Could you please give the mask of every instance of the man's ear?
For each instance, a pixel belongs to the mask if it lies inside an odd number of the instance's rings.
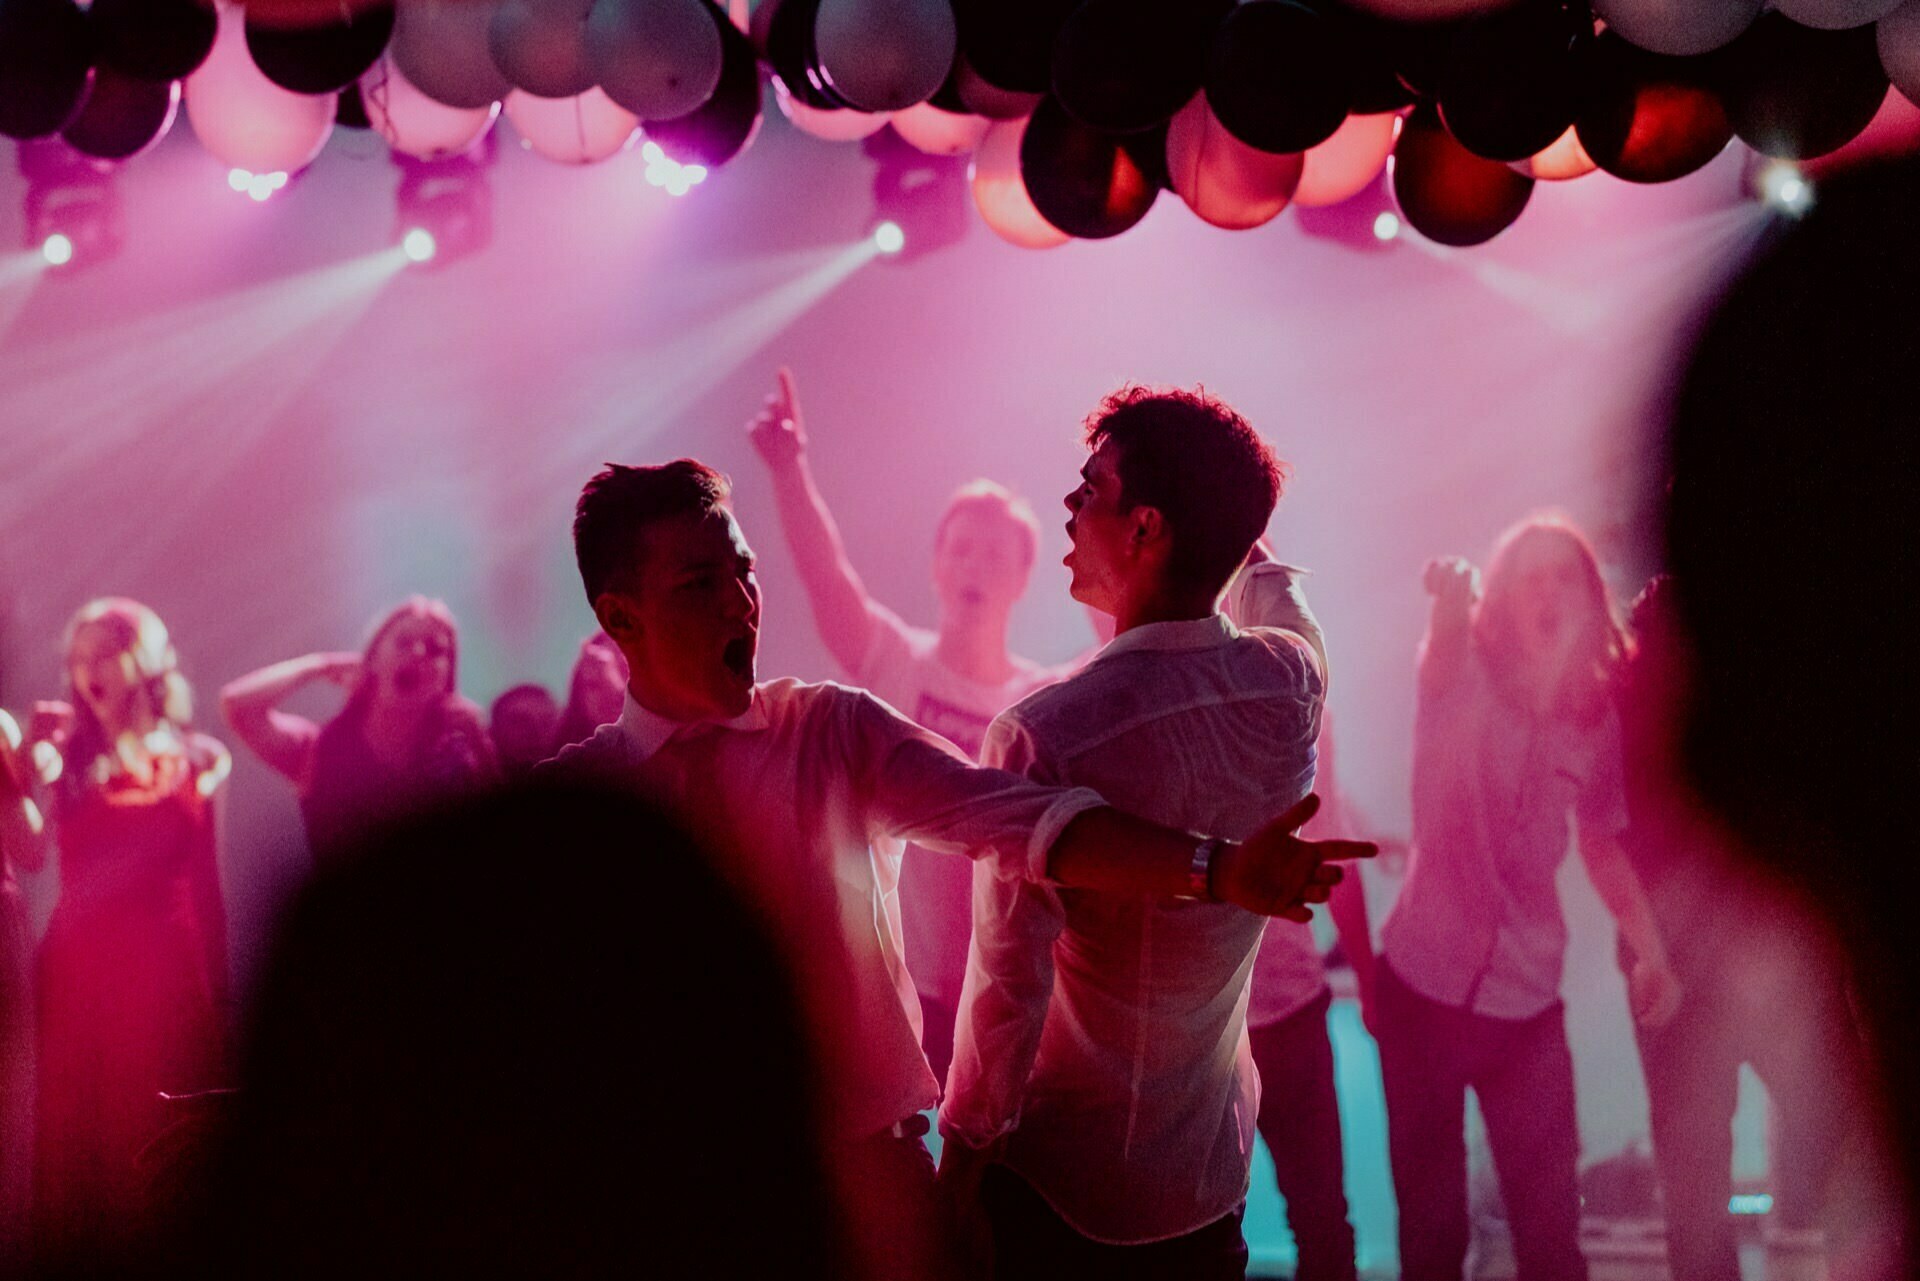
[[[638,613],[624,596],[612,591],[605,591],[593,600],[593,611],[603,631],[623,650],[639,638],[641,628]]]
[[[1142,505],[1134,508],[1129,514],[1129,528],[1128,539],[1130,550],[1137,552],[1144,551],[1165,539],[1168,532],[1164,516],[1157,508]]]

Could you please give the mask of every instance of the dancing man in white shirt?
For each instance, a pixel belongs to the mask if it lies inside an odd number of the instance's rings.
[[[599,622],[627,658],[631,679],[620,719],[558,757],[555,769],[635,784],[695,836],[777,939],[820,1044],[825,1141],[866,1277],[938,1277],[931,1161],[921,1138],[937,1089],[914,1034],[915,992],[902,963],[895,887],[902,840],[985,860],[1004,878],[1094,886],[1129,895],[1176,896],[1193,884],[1227,902],[1302,917],[1340,878],[1326,859],[1371,853],[1364,844],[1301,842],[1290,834],[1313,809],[1299,804],[1241,844],[1221,846],[1117,812],[1091,790],[1049,787],[971,764],[952,745],[908,721],[866,693],[837,685],[755,680],[760,601],[753,554],[729,510],[725,477],[686,459],[658,467],[609,466],[588,482],[579,501],[573,533],[582,580]],[[747,1038],[738,1047],[676,1047],[675,1052],[752,1052]]]
[[[1265,919],[1195,892],[1189,902],[1073,889],[1005,876],[989,864],[975,867],[974,934],[948,1096],[942,1111],[943,1181],[964,1223],[985,1208],[996,1279],[1107,1275],[1203,1281],[1243,1277],[1248,1255],[1241,1230],[1259,1094],[1246,1028],[1248,984]],[[1077,676],[1030,696],[998,718],[989,734],[985,761],[1056,786],[1091,786],[1128,809],[1206,840],[1243,838],[1310,793],[1324,690],[1322,666],[1311,644],[1293,632],[1238,629],[1217,611],[1223,590],[1272,516],[1284,472],[1272,451],[1239,414],[1206,393],[1128,387],[1108,398],[1089,421],[1082,484],[1066,498],[1073,596],[1116,619],[1117,637]]]

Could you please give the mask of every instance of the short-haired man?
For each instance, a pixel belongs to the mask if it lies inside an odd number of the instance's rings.
[[[1298,842],[1289,832],[1312,811],[1300,805],[1242,845],[1211,849],[1189,834],[1120,814],[1090,790],[1053,788],[971,764],[956,749],[863,692],[836,685],[754,679],[760,602],[753,555],[728,508],[725,477],[685,458],[661,467],[607,467],[588,482],[577,506],[574,535],[580,573],[598,620],[629,661],[630,681],[621,718],[557,758],[557,768],[623,778],[640,786],[699,839],[784,946],[798,994],[821,1034],[827,1133],[834,1166],[846,1174],[855,1242],[879,1249],[871,1268],[878,1275],[917,1276],[934,1266],[922,1234],[932,1222],[932,1166],[920,1137],[937,1089],[913,1031],[913,984],[901,964],[895,883],[901,840],[981,858],[1007,878],[1097,885],[1136,894],[1198,893],[1302,917],[1341,877],[1322,859],[1369,852],[1364,846]]]
[[[793,375],[782,367],[777,391],[749,427],[750,438],[769,470],[782,527],[821,638],[848,678],[978,760],[992,718],[1024,696],[1077,670],[1078,662],[1046,667],[1011,652],[1007,641],[1011,612],[1028,587],[1039,544],[1039,524],[1027,502],[991,480],[973,480],[953,495],[935,528],[931,574],[938,605],[937,628],[913,627],[868,593],[842,542],[836,523],[810,472],[808,436]],[[971,871],[965,863],[908,845],[901,862],[899,900],[907,965],[919,994],[924,1019],[923,1042],[936,1077],[945,1080],[970,936]]]
[[[1228,905],[1071,889],[1003,876],[987,865],[975,869],[974,935],[949,1092],[942,1111],[943,1179],[961,1210],[984,1203],[998,1278],[1116,1275],[1195,1280],[1243,1276],[1247,1255],[1241,1230],[1259,1094],[1245,1027],[1248,984],[1265,919]],[[1117,637],[1075,677],[1034,694],[1002,715],[990,730],[985,761],[1057,786],[1090,786],[1133,812],[1210,838],[1240,839],[1311,791],[1324,688],[1322,665],[1309,641],[1292,632],[1237,628],[1217,611],[1222,593],[1268,522],[1280,492],[1283,468],[1265,442],[1226,404],[1204,393],[1128,387],[1108,398],[1089,420],[1082,484],[1066,497],[1073,596],[1115,618]]]

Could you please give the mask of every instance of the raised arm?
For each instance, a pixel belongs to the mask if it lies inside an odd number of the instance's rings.
[[[318,727],[305,718],[278,710],[278,705],[298,689],[320,680],[328,680],[350,690],[360,671],[360,655],[353,653],[317,653],[277,663],[232,681],[221,690],[220,703],[223,716],[236,735],[271,767],[293,781],[302,790],[309,786]]]
[[[749,437],[769,470],[783,531],[804,587],[822,640],[846,672],[857,674],[868,653],[874,626],[867,591],[846,555],[837,526],[813,480],[807,458],[807,439],[793,375],[784,367],[779,370],[779,389],[749,426]]]
[[[1471,563],[1460,557],[1442,557],[1429,562],[1423,574],[1423,586],[1433,599],[1427,631],[1421,645],[1419,663],[1420,683],[1423,687],[1448,681],[1464,660],[1468,650],[1473,605],[1479,594],[1479,572]]]
[[[24,749],[24,737],[16,721],[5,710],[0,710],[0,848],[5,858],[23,871],[36,872],[44,865],[48,836],[44,818],[34,798],[37,781],[36,772]]]

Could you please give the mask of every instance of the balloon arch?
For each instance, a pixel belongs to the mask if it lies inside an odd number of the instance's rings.
[[[1671,181],[1703,167],[1736,137],[1765,157],[1805,161],[1843,148],[1873,122],[1893,88],[1920,101],[1920,0],[1605,0],[768,0],[727,10],[709,0],[401,0],[396,4],[255,0],[243,6],[164,0],[0,0],[0,135],[52,139],[102,167],[131,160],[168,133],[181,103],[203,147],[237,172],[279,176],[309,165],[338,125],[377,129],[396,153],[427,162],[461,157],[479,145],[503,113],[528,148],[558,163],[594,164],[647,138],[649,156],[709,170],[735,159],[754,140],[769,78],[778,108],[800,130],[827,141],[854,141],[889,126],[915,148],[941,156],[971,155],[971,191],[981,219],[1004,240],[1034,249],[1125,232],[1168,190],[1210,224],[1237,230],[1262,225],[1290,206],[1329,207],[1380,193],[1384,171],[1398,215],[1430,240],[1460,247],[1488,241],[1520,217],[1536,184],[1602,172],[1636,184]]]

